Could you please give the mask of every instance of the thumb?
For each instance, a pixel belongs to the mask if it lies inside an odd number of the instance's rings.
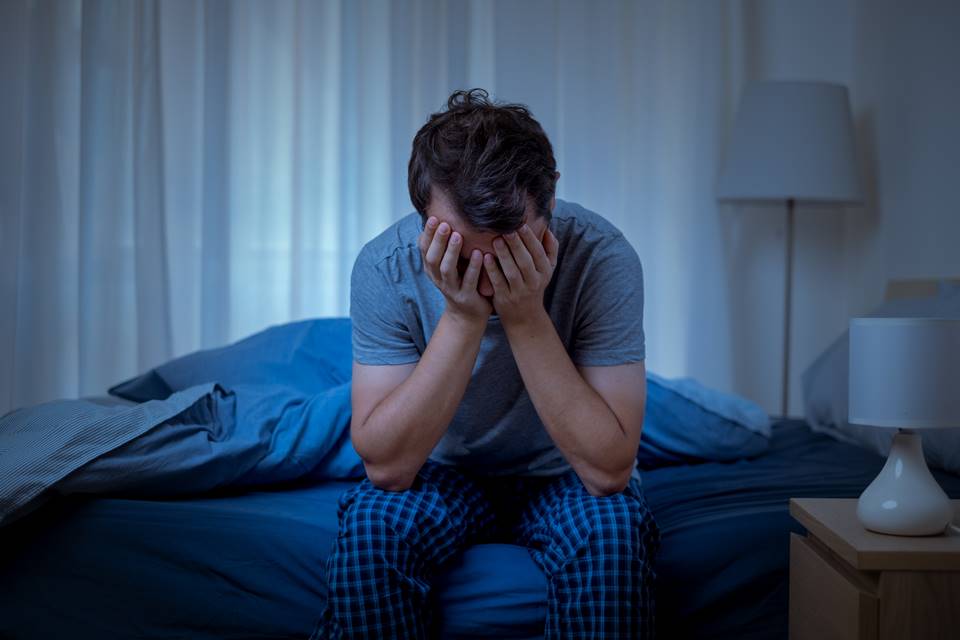
[[[549,228],[548,228],[545,236],[544,249],[550,262],[551,266],[555,267],[557,262],[559,246],[559,241]]]

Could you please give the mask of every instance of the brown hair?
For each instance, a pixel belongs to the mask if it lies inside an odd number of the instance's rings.
[[[431,185],[444,190],[462,215],[476,231],[513,232],[522,225],[528,198],[532,199],[538,215],[549,220],[556,181],[556,165],[551,144],[540,124],[534,119],[526,106],[519,104],[503,104],[490,101],[487,91],[476,88],[468,91],[458,90],[449,97],[446,110],[432,114],[414,138],[408,169],[408,185],[411,201],[425,220]]]

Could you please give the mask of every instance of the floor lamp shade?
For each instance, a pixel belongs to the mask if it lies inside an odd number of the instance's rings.
[[[855,137],[847,89],[841,85],[819,82],[766,81],[750,83],[744,91],[727,147],[727,152],[717,191],[719,200],[751,202],[778,201],[786,205],[784,316],[781,405],[781,415],[788,416],[789,407],[791,294],[792,286],[794,210],[796,201],[811,201],[838,204],[855,204],[862,201],[862,187],[856,158]]]
[[[718,187],[718,197],[722,200],[804,200],[837,203],[857,203],[862,201],[862,187],[857,163],[854,131],[847,89],[841,85],[819,82],[766,81],[750,83],[745,89],[728,144],[726,159]]]
[[[953,515],[951,503],[928,469],[922,450],[921,436],[912,429],[960,427],[960,394],[957,386],[960,379],[960,319],[932,318],[854,318],[850,323],[849,384],[849,421],[854,424],[901,429],[894,437],[886,464],[873,482],[865,489],[858,502],[858,516],[865,528],[882,533],[901,535],[935,535],[943,532]]]

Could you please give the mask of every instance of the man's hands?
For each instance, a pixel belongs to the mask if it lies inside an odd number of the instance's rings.
[[[557,261],[559,242],[548,228],[545,232],[542,243],[526,223],[519,231],[499,236],[493,240],[494,254],[473,250],[464,274],[460,276],[459,265],[463,237],[448,224],[430,216],[419,238],[419,246],[426,272],[447,300],[448,310],[463,320],[484,321],[495,308],[504,324],[515,324],[531,318],[543,311],[543,294],[552,277]],[[491,299],[479,293],[477,286],[481,268],[485,269],[495,292]]]
[[[477,286],[482,266],[482,252],[474,248],[468,265],[461,279],[458,266],[463,239],[461,234],[452,230],[449,224],[431,216],[427,221],[424,229],[419,238],[419,246],[423,259],[424,267],[428,275],[446,299],[448,311],[460,319],[476,322],[485,322],[492,312],[492,304],[487,298],[479,293]]]
[[[536,317],[544,311],[543,294],[551,279],[557,262],[559,242],[550,230],[546,229],[542,244],[527,224],[517,232],[511,232],[495,239],[492,243],[500,263],[490,254],[484,254],[484,267],[494,288],[493,305],[505,326],[522,322]]]

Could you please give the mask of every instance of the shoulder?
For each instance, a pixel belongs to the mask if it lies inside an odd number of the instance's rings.
[[[553,220],[556,226],[555,235],[558,231],[568,233],[573,232],[586,233],[592,236],[605,237],[622,236],[621,231],[611,222],[599,214],[584,207],[577,203],[558,199],[553,214]]]
[[[620,229],[603,216],[576,203],[557,199],[550,227],[560,244],[560,251],[578,254],[592,254],[597,251],[636,254],[631,244],[626,239]]]
[[[373,269],[395,276],[398,264],[410,262],[413,257],[418,257],[417,238],[422,229],[422,222],[419,213],[413,211],[399,219],[363,245],[356,259],[354,269]]]

